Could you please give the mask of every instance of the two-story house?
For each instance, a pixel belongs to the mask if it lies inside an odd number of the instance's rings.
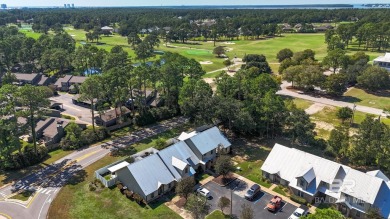
[[[355,218],[364,218],[364,214],[371,208],[379,208],[385,218],[390,218],[390,183],[388,178],[379,170],[365,173],[351,168],[347,166],[293,148],[289,148],[276,143],[261,168],[263,177],[270,179],[273,183],[279,183],[289,187],[292,193],[305,199],[309,202],[323,202],[335,204],[340,211],[348,217]]]

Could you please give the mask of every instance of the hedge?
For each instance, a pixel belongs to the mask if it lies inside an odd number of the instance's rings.
[[[295,195],[291,195],[290,198],[291,200],[300,204],[306,205],[307,203],[307,201],[303,198]]]

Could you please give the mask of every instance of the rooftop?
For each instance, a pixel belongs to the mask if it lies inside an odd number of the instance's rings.
[[[375,62],[390,62],[390,53],[385,53],[385,54],[384,56],[380,56],[378,57],[373,60]]]

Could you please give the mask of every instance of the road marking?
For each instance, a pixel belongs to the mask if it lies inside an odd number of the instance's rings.
[[[84,159],[100,151],[101,150],[98,150],[91,152],[75,159],[76,162],[79,162]]]
[[[39,212],[38,219],[40,219],[43,208],[47,202],[50,197],[50,194],[45,200],[45,201],[41,208]]]
[[[47,202],[47,203],[51,203],[52,199],[50,198]]]
[[[20,189],[22,189],[26,186],[21,186]]]
[[[0,216],[3,216],[8,219],[12,219],[12,217],[4,213],[1,213],[0,211]]]
[[[41,193],[45,193],[47,189],[45,189],[41,191]]]
[[[34,200],[38,195],[40,193],[35,193],[33,197],[27,205],[26,208],[30,208],[29,207]]]
[[[48,190],[45,194],[50,195],[48,194],[52,191],[50,190]]]

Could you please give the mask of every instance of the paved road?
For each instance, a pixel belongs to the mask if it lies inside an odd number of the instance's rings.
[[[244,203],[249,204],[252,208],[254,212],[254,218],[259,219],[273,219],[271,218],[280,219],[286,219],[295,211],[297,207],[285,202],[282,203],[282,207],[278,211],[274,213],[270,212],[265,208],[268,203],[272,198],[273,196],[265,192],[261,192],[251,201],[246,200],[244,197],[246,191],[250,185],[248,185],[243,181],[238,180],[238,181],[232,183],[226,187],[222,187],[212,181],[202,186],[208,189],[213,197],[212,199],[207,202],[210,204],[210,212],[217,209],[221,209],[218,206],[218,202],[220,197],[224,196],[230,199],[231,197],[231,189],[235,189],[232,195],[233,205],[233,214],[235,218],[239,218],[241,211],[241,207]],[[230,213],[230,209],[224,209],[225,213]]]
[[[56,196],[60,190],[71,177],[77,174],[82,176],[83,172],[82,169],[95,162],[103,157],[116,148],[126,147],[134,143],[153,136],[159,133],[164,132],[187,122],[187,119],[183,117],[178,117],[144,129],[134,132],[130,135],[125,136],[97,146],[78,150],[68,155],[45,168],[26,177],[13,184],[0,189],[0,214],[8,215],[12,218],[17,219],[40,219],[46,218],[50,204]],[[35,190],[35,194],[29,202],[19,202],[6,198],[21,189]],[[69,182],[73,184],[78,182]]]
[[[90,124],[91,124],[92,118],[90,109],[85,107],[80,106],[73,104],[72,99],[73,95],[66,93],[64,94],[62,93],[57,96],[52,97],[49,99],[63,104],[63,110],[65,110],[61,113],[75,117],[79,120],[85,123]]]
[[[291,83],[284,81],[281,86],[281,90],[277,92],[277,94],[299,98],[311,101],[317,103],[322,103],[322,104],[334,106],[339,107],[347,107],[353,108],[355,104],[346,102],[325,98],[323,97],[317,97],[304,94],[300,94],[293,91],[287,89],[288,86],[291,86]],[[387,116],[384,113],[383,115],[383,111],[384,110],[371,107],[356,105],[356,110],[362,112],[377,115]]]

